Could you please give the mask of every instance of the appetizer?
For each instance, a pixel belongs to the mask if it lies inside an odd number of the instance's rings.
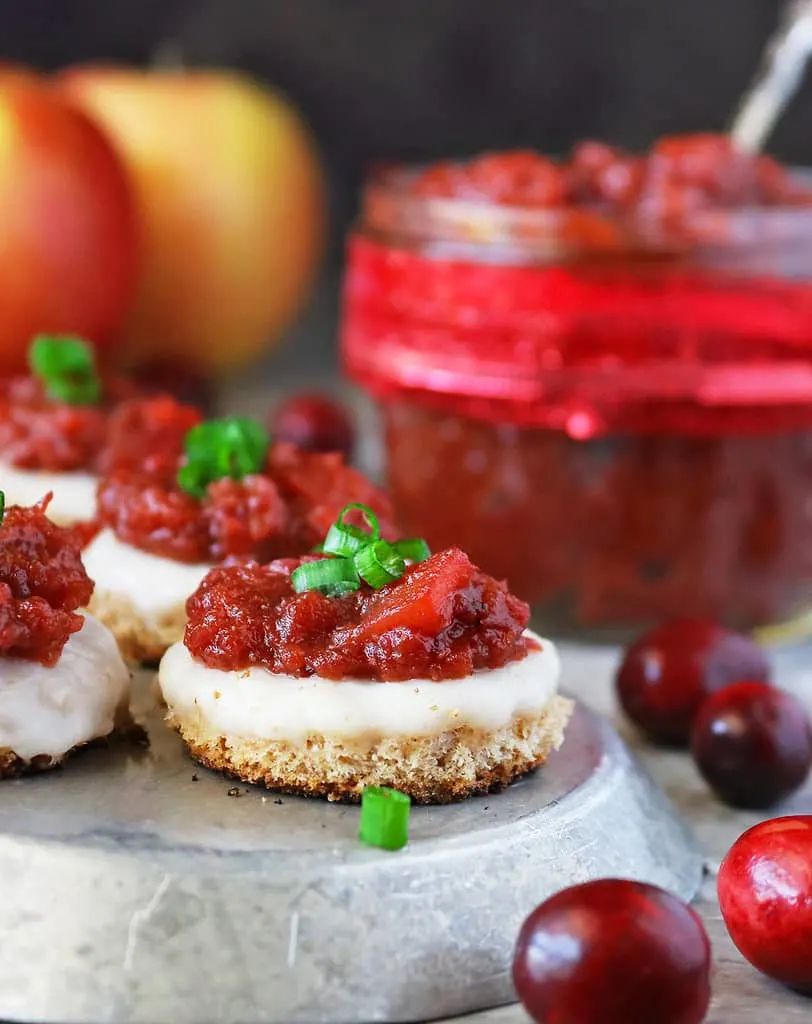
[[[37,505],[28,508],[13,506],[5,510],[0,527],[0,778],[54,767],[76,748],[91,741],[109,736],[119,726],[128,725],[129,674],[111,633],[95,619],[77,611],[89,601],[94,587],[82,563],[78,539],[73,530],[55,524],[47,516],[50,494]]]
[[[64,525],[91,520],[95,514],[98,477],[103,460],[108,416],[116,403],[128,394],[128,385],[119,380],[103,381],[97,372],[92,348],[79,338],[40,336],[33,341],[29,352],[30,376],[6,378],[0,385],[0,469],[8,504],[32,505],[50,491],[54,495],[48,509],[49,518]]]
[[[388,499],[360,473],[345,465],[340,455],[303,452],[289,444],[273,443],[260,423],[240,417],[203,421],[198,410],[165,396],[123,403],[110,419],[107,455],[108,472],[99,486],[98,534],[85,550],[85,560],[96,587],[90,610],[112,629],[126,658],[136,661],[156,661],[172,643],[182,639],[186,620],[186,600],[213,566],[228,562],[269,561],[275,558],[302,555],[311,550],[346,502],[360,501],[372,505],[384,521],[391,517]]]
[[[530,609],[501,583],[479,570],[460,549],[453,548],[431,555],[422,539],[386,541],[372,508],[351,506],[342,511],[323,543],[323,555],[213,569],[187,602],[188,621],[183,642],[172,645],[160,663],[159,680],[171,724],[178,730],[190,754],[204,765],[283,792],[357,802],[366,786],[394,788],[419,803],[445,803],[502,787],[541,764],[561,743],[572,704],[556,694],[560,666],[554,646],[527,630]],[[364,526],[349,521],[362,514]]]

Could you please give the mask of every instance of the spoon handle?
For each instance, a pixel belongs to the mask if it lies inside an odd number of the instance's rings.
[[[812,52],[812,0],[794,0],[787,6],[778,29],[768,42],[761,65],[750,87],[743,97],[730,128],[730,135],[739,148],[748,152],[756,152],[760,150],[799,86],[808,60]]]

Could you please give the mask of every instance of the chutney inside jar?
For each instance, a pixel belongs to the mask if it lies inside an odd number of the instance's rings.
[[[547,629],[559,633],[584,630],[609,634],[688,614],[717,619],[740,629],[797,616],[809,608],[812,573],[812,430],[741,436],[616,435],[580,441],[555,431],[489,423],[401,401],[384,406],[389,487],[405,531],[420,532],[438,549],[453,538],[494,575],[509,579],[514,590],[541,611]]]
[[[549,631],[619,635],[676,615],[703,615],[743,629],[791,619],[808,611],[812,592],[812,439],[812,210],[806,184],[767,158],[747,158],[714,136],[661,142],[643,157],[617,156],[616,173],[605,159],[595,180],[585,183],[583,151],[560,166],[528,154],[418,171],[393,170],[369,183],[360,222],[350,239],[342,338],[345,364],[351,376],[381,401],[385,427],[388,482],[403,529],[425,536],[434,547],[460,544],[488,573],[507,578],[512,589],[534,604]],[[551,184],[550,166],[558,167],[558,185]]]

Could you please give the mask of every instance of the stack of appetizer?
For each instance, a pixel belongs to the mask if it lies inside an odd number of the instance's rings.
[[[76,748],[111,734],[128,723],[129,672],[108,629],[91,616],[78,611],[90,598],[94,587],[82,564],[79,541],[74,532],[53,522],[48,516],[50,493],[39,504],[28,508],[16,506],[5,509],[0,527],[0,778],[54,767]]]
[[[30,510],[11,509],[0,535],[6,623],[0,638],[7,665],[0,700],[12,701],[13,681],[21,681],[55,714],[75,718],[74,728],[59,730],[42,718],[45,735],[14,728],[0,745],[8,751],[6,771],[55,763],[72,747],[112,731],[128,685],[125,662],[160,662],[159,679],[170,717],[194,758],[216,769],[287,792],[356,801],[369,786],[393,787],[420,802],[445,802],[503,786],[540,764],[560,745],[572,705],[556,694],[559,668],[554,647],[528,631],[529,608],[455,547],[432,555],[421,539],[397,539],[388,497],[336,453],[311,452],[272,438],[257,421],[240,417],[206,421],[197,409],[167,396],[140,396],[126,383],[101,379],[89,348],[78,339],[40,338],[30,349],[31,376],[6,383],[0,414],[10,498],[39,501],[38,487],[54,493]],[[55,684],[65,686],[72,699],[57,707],[48,703]],[[71,527],[54,525],[47,516],[55,511]],[[23,724],[31,714],[17,703]]]

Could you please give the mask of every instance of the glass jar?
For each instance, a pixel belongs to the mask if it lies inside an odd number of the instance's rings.
[[[349,375],[379,400],[384,419],[388,482],[404,531],[424,535],[435,549],[454,544],[532,603],[549,632],[620,636],[677,615],[707,616],[744,630],[796,618],[812,607],[812,209],[699,210],[673,224],[577,209],[527,209],[410,194],[408,170],[379,172],[365,190],[360,221],[349,239],[342,334],[343,359]]]

